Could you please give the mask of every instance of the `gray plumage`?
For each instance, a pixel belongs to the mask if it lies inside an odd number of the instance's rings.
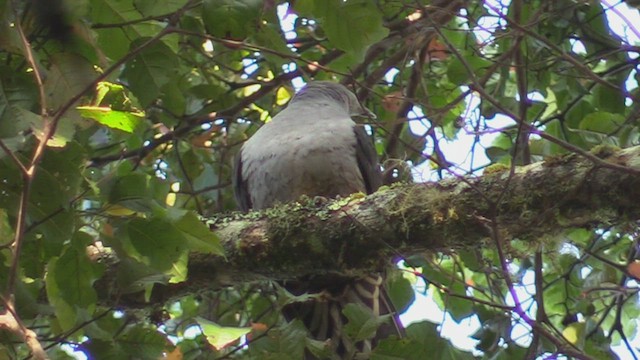
[[[363,127],[359,126],[352,120],[352,116],[374,116],[371,112],[360,104],[354,94],[342,85],[329,82],[311,82],[293,97],[288,106],[262,127],[243,145],[237,156],[234,177],[234,188],[237,202],[241,210],[262,209],[278,204],[295,201],[302,195],[327,197],[346,196],[358,192],[370,194],[381,186],[382,179],[376,152],[372,142]],[[356,352],[368,352],[376,341],[391,334],[401,335],[402,331],[397,316],[392,316],[393,324],[382,325],[373,341],[354,342],[343,331],[346,320],[341,311],[347,303],[357,303],[370,309],[375,316],[395,313],[383,288],[383,279],[378,273],[366,277],[333,281],[327,286],[300,281],[285,284],[285,288],[294,294],[311,293],[322,294],[318,300],[288,305],[282,312],[288,320],[295,318],[303,321],[315,339],[329,342],[337,358],[352,358]],[[311,354],[307,353],[304,359],[314,359]]]
[[[381,184],[381,176],[375,150],[365,130],[354,122],[350,116],[374,116],[369,110],[361,106],[354,94],[340,84],[320,81],[310,83],[292,98],[287,107],[257,131],[242,147],[236,161],[235,182],[234,186],[236,198],[241,210],[264,209],[278,202],[286,203],[297,200],[301,195],[330,197],[345,196],[358,192],[373,193]]]

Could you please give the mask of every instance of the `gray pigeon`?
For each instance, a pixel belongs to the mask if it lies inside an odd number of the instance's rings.
[[[327,197],[346,196],[358,192],[370,194],[381,186],[382,178],[376,152],[366,131],[352,120],[352,116],[374,116],[370,111],[361,105],[355,95],[342,85],[324,81],[317,81],[309,83],[294,96],[286,108],[258,130],[242,147],[237,156],[234,174],[234,187],[236,199],[241,210],[264,209],[276,204],[295,201],[302,195]],[[315,339],[327,342],[337,358],[350,359],[358,352],[368,352],[377,341],[391,334],[401,335],[402,328],[383,288],[383,279],[378,273],[364,278],[341,280],[331,280],[330,286],[323,288],[302,282],[284,284],[285,288],[295,294],[310,293],[322,294],[319,300],[289,305],[283,311],[288,320],[295,318],[301,319]],[[382,326],[374,338],[368,341],[355,342],[344,333],[343,328],[347,321],[341,311],[348,303],[356,303],[366,306],[376,315],[392,314],[390,323]],[[308,352],[305,359],[315,359]]]

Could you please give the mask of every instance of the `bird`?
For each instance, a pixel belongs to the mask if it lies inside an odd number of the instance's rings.
[[[345,197],[358,192],[372,194],[382,185],[382,174],[373,142],[363,127],[356,124],[351,117],[360,116],[375,118],[374,114],[360,103],[355,94],[341,84],[328,81],[310,81],[288,102],[287,107],[258,129],[256,133],[243,144],[236,157],[233,175],[234,195],[241,211],[266,209],[280,203],[294,202],[302,196],[328,198]],[[348,359],[359,353],[368,353],[380,339],[392,334],[402,336],[402,327],[384,288],[384,273],[378,273],[353,279],[339,280],[307,284],[302,281],[284,284],[285,288],[296,295],[311,293],[318,295],[314,300],[286,305],[282,312],[287,320],[301,319],[314,339],[326,342],[334,353],[333,358]],[[390,315],[391,323],[382,325],[372,340],[357,342],[347,336],[343,330],[346,320],[341,310],[350,303],[360,304],[370,309],[373,315]],[[304,359],[317,358],[307,351]]]

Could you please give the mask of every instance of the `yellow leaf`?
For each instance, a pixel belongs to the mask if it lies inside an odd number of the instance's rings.
[[[572,344],[577,345],[583,342],[584,338],[585,323],[573,323],[568,326],[564,329],[562,333],[566,340]]]
[[[291,95],[285,87],[279,87],[276,93],[276,104],[280,106],[284,105],[285,104],[290,100],[291,96]]]
[[[114,216],[131,216],[136,214],[136,211],[130,209],[121,205],[117,204],[109,204],[105,206],[104,211],[108,214]]]

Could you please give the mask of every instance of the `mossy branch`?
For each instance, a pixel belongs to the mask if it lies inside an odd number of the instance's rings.
[[[441,182],[393,186],[366,197],[359,195],[337,200],[302,199],[301,203],[282,205],[268,210],[241,215],[237,214],[211,221],[212,231],[216,232],[224,245],[226,258],[192,253],[190,260],[188,284],[163,289],[161,298],[198,289],[215,287],[263,278],[282,279],[331,272],[355,274],[379,267],[379,263],[421,252],[494,245],[490,239],[490,221],[496,221],[502,237],[534,243],[572,228],[626,223],[640,218],[640,177],[635,174],[640,167],[640,146],[622,150],[601,147],[594,153],[604,160],[631,169],[625,172],[598,165],[576,154],[558,157],[517,169],[512,173],[509,168],[492,168],[481,177],[452,178]]]

